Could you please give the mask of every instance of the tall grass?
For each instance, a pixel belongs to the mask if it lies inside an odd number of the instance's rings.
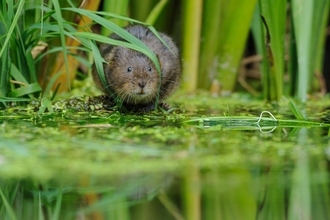
[[[263,82],[264,86],[267,90],[264,97],[268,100],[279,100],[284,94],[295,96],[300,102],[306,102],[308,92],[315,92],[315,90],[321,90],[317,88],[312,91],[313,78],[316,71],[320,76],[320,68],[323,59],[320,54],[324,53],[324,45],[326,21],[329,14],[329,0],[313,1],[298,1],[294,0],[288,1],[287,0],[273,1],[259,0],[260,13],[264,16],[263,29],[264,44],[266,48],[263,51]],[[287,66],[290,78],[288,83],[284,82],[284,74]],[[290,88],[284,92],[285,84]],[[285,18],[286,13],[290,16]],[[288,59],[284,59],[287,55]]]
[[[238,76],[249,32],[252,31],[254,43],[262,58],[261,72],[264,100],[279,101],[284,95],[293,96],[305,103],[308,94],[320,90],[321,85],[315,84],[314,74],[321,75],[325,37],[325,29],[329,15],[330,0],[307,1],[303,4],[296,0],[281,0],[277,1],[257,0],[248,1],[208,0],[202,1],[198,0],[177,2],[166,0],[149,0],[141,4],[137,1],[106,1],[100,6],[100,1],[94,1],[86,5],[75,5],[70,1],[51,0],[47,4],[39,0],[27,1],[1,0],[0,31],[1,58],[0,101],[4,104],[9,101],[24,101],[54,92],[69,91],[72,83],[76,76],[77,68],[80,62],[90,68],[90,61],[78,55],[80,50],[92,57],[99,57],[95,42],[119,43],[104,39],[109,33],[119,31],[117,24],[121,27],[137,21],[127,17],[133,17],[148,24],[156,24],[159,29],[167,32],[175,37],[181,48],[183,71],[182,91],[187,92],[194,92],[198,89],[208,89],[215,80],[219,81],[224,91],[235,91]],[[157,63],[150,51],[140,44],[133,48],[146,53]],[[93,35],[91,29],[94,24],[101,26],[101,36]],[[105,12],[94,13],[99,7]],[[132,38],[129,44],[136,45],[136,41]],[[85,11],[69,10],[79,7]],[[41,53],[35,53],[37,48],[42,49]],[[48,43],[45,48],[40,42]],[[97,65],[101,71],[101,63]]]
[[[314,75],[315,71],[322,79],[321,69],[323,60],[326,24],[329,13],[329,0],[324,0],[315,2],[311,1],[305,4],[300,1],[289,0],[269,1],[264,0],[252,1],[219,1],[203,1],[203,7],[201,42],[201,52],[199,58],[198,84],[195,88],[196,76],[189,69],[187,72],[183,87],[188,88],[185,83],[190,83],[195,90],[199,88],[208,89],[212,81],[216,79],[222,84],[222,89],[228,91],[234,91],[241,58],[243,54],[253,12],[256,11],[251,28],[257,52],[263,56],[261,72],[264,100],[279,101],[284,95],[297,97],[300,101],[305,102],[308,93],[316,92],[320,87],[312,87],[316,81]],[[191,52],[194,45],[183,43],[183,54]],[[183,41],[189,41],[188,35]],[[182,26],[190,25],[189,21]]]
[[[197,30],[194,32],[183,32],[183,43],[182,47],[184,76],[183,87],[188,91],[194,91],[198,88],[204,89],[208,89],[214,79],[218,79],[222,85],[223,89],[231,92],[234,88],[240,62],[244,49],[245,44],[256,0],[250,1],[230,1],[220,0],[212,1],[204,1],[202,5],[198,6],[204,9],[200,12],[196,12],[197,6],[192,7],[193,9],[188,8],[187,6],[183,7],[185,14],[191,13],[191,17],[187,19],[183,19],[183,26],[184,30],[191,26]],[[202,32],[197,31],[200,22],[202,22],[201,28]],[[200,46],[201,47],[200,54],[194,55]],[[193,41],[191,40],[195,38],[199,38]],[[198,15],[202,13],[202,17]]]
[[[305,102],[307,98],[307,92],[311,87],[310,83],[315,70],[317,61],[316,59],[317,55],[323,52],[323,46],[320,42],[325,35],[326,19],[323,19],[329,14],[330,6],[330,0],[310,1],[305,0],[303,1],[291,0],[292,9],[293,25],[293,30],[295,33],[295,37],[297,44],[298,68],[297,90],[296,93],[297,98],[303,102]]]
[[[57,88],[62,86],[62,91],[69,88],[73,78],[69,71],[75,72],[77,67],[77,62],[73,63],[72,60],[82,62],[90,67],[89,62],[78,56],[76,52],[80,50],[93,54],[93,57],[100,57],[99,52],[96,48],[95,41],[111,44],[122,45],[146,54],[155,64],[157,69],[160,71],[160,67],[157,59],[151,50],[140,41],[130,34],[110,21],[102,17],[112,17],[123,20],[141,23],[135,20],[109,13],[97,13],[87,10],[76,8],[71,2],[71,7],[63,8],[58,1],[54,0],[51,5],[35,6],[23,11],[25,1],[21,1],[17,4],[12,0],[7,3],[3,0],[2,2],[3,8],[1,22],[1,35],[3,39],[0,52],[1,60],[1,68],[4,72],[1,76],[1,90],[0,99],[3,103],[14,100],[27,100],[17,98],[20,97],[34,98],[40,96],[41,88],[37,80],[42,84],[45,90],[49,89],[54,86]],[[87,21],[93,21],[124,38],[128,42],[116,41],[90,32],[90,22],[84,23]],[[41,19],[27,27],[16,28],[23,18],[20,15],[41,7],[42,15],[35,15]],[[47,53],[38,54],[36,59],[32,58],[31,51],[38,46],[40,41],[48,43],[60,38],[60,45],[53,47],[50,45]],[[66,13],[82,15],[81,21],[85,24],[84,29],[79,28],[73,23],[64,19],[62,15]],[[103,73],[101,69],[102,58],[97,61],[97,68]],[[48,60],[50,54],[55,54],[52,60]],[[68,42],[71,42],[71,46],[67,46]],[[46,75],[41,71],[46,70]],[[35,67],[39,65],[38,71]],[[61,75],[65,77],[64,82]]]
[[[24,9],[25,1],[19,1],[16,5],[14,1],[7,1],[1,0],[0,34],[1,38],[0,44],[1,48],[0,53],[1,60],[0,67],[1,71],[0,86],[0,97],[5,97],[0,101],[13,100],[23,100],[19,98],[24,96],[33,97],[41,91],[41,88],[37,82],[37,77],[34,63],[31,52],[36,43],[36,39],[31,39],[29,35],[24,30],[24,24],[20,23],[21,19],[21,14],[25,13]]]
[[[267,100],[279,100],[283,96],[284,74],[285,65],[284,60],[285,50],[284,45],[285,41],[286,15],[286,0],[274,1],[267,1],[259,0],[259,10],[262,17],[258,19],[262,24],[263,27],[261,32],[263,41],[262,40],[263,47],[262,51],[263,61],[262,69],[263,73],[263,86],[267,91],[264,93]]]

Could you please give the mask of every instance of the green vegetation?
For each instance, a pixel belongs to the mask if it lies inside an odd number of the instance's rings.
[[[144,1],[134,0],[85,1],[81,6],[81,1],[0,0],[0,184],[0,219],[160,219],[231,219],[329,219],[329,137],[330,133],[329,98],[320,96],[316,101],[309,101],[307,96],[324,90],[320,79],[324,51],[326,26],[329,18],[330,0],[203,0],[148,0]],[[104,83],[103,62],[96,43],[105,43],[125,46],[146,54],[159,67],[158,59],[146,46],[121,28],[132,23],[147,24],[152,31],[159,30],[171,35],[181,48],[183,75],[181,90],[169,102],[175,107],[169,112],[161,111],[148,113],[126,114],[105,108],[88,97],[95,94],[87,90],[86,97],[55,100],[62,93],[81,94],[85,87],[93,87],[89,71],[94,59],[101,79]],[[106,36],[111,33],[116,33],[124,38],[125,42],[112,40]],[[257,80],[248,80],[249,68],[257,73]],[[246,92],[219,97],[220,93],[238,91]],[[298,98],[296,104],[288,98]],[[78,67],[81,63],[87,70]],[[216,97],[210,97],[209,90]],[[215,88],[218,82],[221,88]]]
[[[18,5],[14,5],[14,1],[9,1],[9,11],[6,10],[6,1],[2,1],[3,9],[3,17],[8,19],[3,22],[2,36],[5,37],[0,54],[3,59],[1,59],[3,72],[1,83],[2,84],[0,97],[3,103],[14,100],[18,101],[27,99],[20,99],[26,96],[33,98],[38,97],[42,89],[37,81],[37,78],[42,85],[46,82],[40,82],[40,79],[47,78],[40,71],[49,67],[42,64],[47,55],[55,52],[62,51],[59,62],[61,66],[55,65],[47,74],[52,75],[54,71],[58,71],[45,89],[44,94],[47,94],[51,87],[56,86],[55,92],[62,86],[60,82],[56,82],[56,78],[62,75],[67,75],[66,88],[70,89],[72,77],[68,72],[77,70],[69,68],[69,54],[80,62],[82,62],[90,68],[90,63],[72,52],[71,49],[90,52],[96,58],[96,66],[103,82],[105,83],[102,64],[102,60],[96,45],[95,41],[105,43],[124,46],[141,52],[147,55],[155,64],[160,73],[160,68],[158,60],[152,51],[140,41],[123,29],[102,17],[113,17],[123,19],[137,23],[142,23],[132,19],[105,12],[93,12],[88,10],[77,8],[73,6],[66,8],[60,8],[59,1],[52,1],[54,7],[53,11],[51,7],[43,6],[40,8],[45,12],[37,21],[29,26],[23,26],[21,29],[15,28],[20,20],[24,21],[24,17],[18,15],[28,13],[28,9],[22,12],[25,1],[20,1]],[[124,38],[127,42],[114,40],[107,37],[91,33],[88,26],[84,27],[84,31],[77,29],[73,23],[65,20],[61,15],[66,12],[82,15]],[[46,43],[50,42],[55,39],[60,38],[60,46],[52,48],[45,53],[41,53],[36,59],[33,59],[31,51],[40,45],[41,40]],[[72,47],[66,47],[67,40],[74,41],[79,41],[79,45]],[[155,33],[155,28],[149,28]],[[12,77],[15,81],[9,81]],[[37,66],[41,67],[38,69],[34,68]],[[13,30],[16,30],[12,35]]]
[[[95,58],[99,72],[102,73],[101,60],[95,42],[107,43],[124,45],[147,54],[158,66],[158,62],[151,51],[119,28],[131,23],[140,23],[144,22],[172,35],[181,47],[183,70],[182,91],[191,93],[199,89],[209,90],[212,84],[219,82],[223,91],[234,91],[238,84],[243,86],[247,91],[256,96],[262,92],[264,100],[278,101],[284,96],[297,98],[304,103],[308,95],[324,90],[324,82],[320,81],[325,41],[325,30],[329,16],[330,0],[321,0],[316,2],[288,0],[273,1],[259,0],[230,1],[224,0],[188,1],[150,0],[140,4],[136,1],[95,1],[87,5],[81,5],[76,1],[51,1],[47,4],[37,0],[27,1],[1,0],[0,34],[1,40],[0,56],[1,60],[0,99],[3,104],[13,101],[27,101],[34,98],[45,97],[53,99],[57,93],[70,91],[77,74],[77,69],[80,63],[90,69],[93,58],[86,58],[82,53]],[[246,65],[242,58],[249,60],[252,53],[262,55],[262,64],[258,72],[263,82],[250,85],[246,78]],[[105,36],[112,32],[116,32],[125,38],[129,43],[112,41]],[[92,25],[100,27],[102,35],[92,34]],[[246,41],[251,30],[253,41]],[[258,67],[260,60],[251,61]],[[255,45],[255,52],[250,48]]]

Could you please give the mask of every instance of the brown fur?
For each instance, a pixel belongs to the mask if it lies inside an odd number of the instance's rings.
[[[181,69],[178,49],[173,42],[170,37],[162,33],[158,33],[169,46],[173,52],[173,53],[146,27],[139,25],[134,25],[124,28],[130,33],[147,45],[155,54],[158,58],[161,65],[161,69],[162,75],[161,80],[158,72],[153,63],[148,57],[141,53],[124,47],[104,44],[100,46],[100,53],[107,63],[103,65],[107,84],[111,91],[126,104],[131,105],[152,105],[155,101],[157,96],[159,83],[161,82],[159,97],[160,102],[164,100],[172,94],[177,88],[180,82],[181,76]],[[99,77],[94,64],[93,66],[92,75],[96,84],[102,91],[107,92]],[[110,38],[122,40],[118,35],[112,34]],[[129,67],[131,71],[129,72]]]

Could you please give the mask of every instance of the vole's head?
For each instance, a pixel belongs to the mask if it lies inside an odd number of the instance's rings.
[[[151,60],[145,55],[139,52],[123,47],[115,47],[112,52],[113,57],[109,58],[109,63],[105,71],[105,76],[107,80],[109,88],[113,91],[116,96],[120,98],[124,102],[130,104],[145,104],[149,103],[154,102],[157,96],[160,80],[159,74],[155,66]]]

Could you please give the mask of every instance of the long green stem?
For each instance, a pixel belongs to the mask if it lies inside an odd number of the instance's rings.
[[[222,5],[222,0],[206,0],[205,2],[204,0],[203,18],[201,38],[200,61],[198,79],[198,87],[200,88],[207,89],[210,85],[210,79],[214,78],[217,66],[217,49],[220,42],[221,44],[221,38],[219,38],[220,29],[221,25]]]
[[[219,33],[221,41],[219,45],[219,49],[218,69],[216,77],[222,85],[223,90],[229,91],[233,91],[236,84],[236,80],[238,71],[240,64],[241,57],[245,48],[245,44],[250,26],[254,9],[256,4],[256,0],[234,0],[230,1],[222,1],[222,9],[223,15],[221,23],[221,32]]]
[[[183,63],[183,87],[186,92],[193,92],[197,89],[198,68],[199,54],[200,40],[201,24],[202,10],[203,0],[185,0],[183,4],[184,12],[183,25],[184,23],[183,34],[183,49],[182,53]]]
[[[271,100],[278,100],[282,98],[283,92],[284,83],[283,79],[284,73],[284,41],[285,37],[286,17],[286,0],[273,1],[263,0],[259,0],[261,14],[263,17],[264,30],[264,34],[263,38],[265,39],[264,44],[263,56],[264,62],[263,73],[268,75],[263,77],[268,79],[264,81],[264,86],[269,93],[265,94],[266,99]]]
[[[325,23],[321,21],[325,13],[328,13],[329,7],[329,0],[320,0],[316,1],[302,0],[292,0],[292,11],[293,17],[294,29],[296,36],[298,56],[298,70],[299,68],[297,91],[297,97],[300,101],[305,102],[307,98],[307,94],[313,74],[314,69],[316,61],[317,49],[321,38],[319,37],[321,33],[324,33]]]

